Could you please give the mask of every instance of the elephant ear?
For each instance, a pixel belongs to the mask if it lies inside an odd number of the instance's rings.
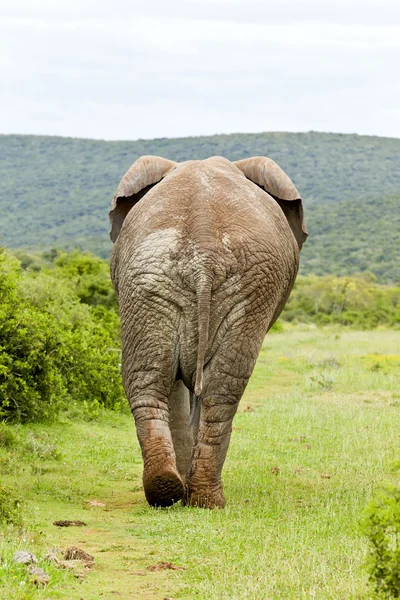
[[[271,159],[259,156],[234,162],[235,166],[241,170],[245,177],[264,189],[268,194],[274,198],[281,208],[285,215],[298,244],[300,250],[308,235],[307,229],[304,221],[302,201],[298,191],[291,180],[281,168]]]
[[[120,182],[110,208],[109,216],[111,224],[110,239],[115,242],[118,236],[124,220],[131,209],[147,192],[164,178],[170,171],[174,169],[177,163],[157,156],[143,156],[136,160],[123,177]]]

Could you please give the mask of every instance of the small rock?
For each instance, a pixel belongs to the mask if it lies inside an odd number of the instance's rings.
[[[36,587],[44,587],[49,583],[50,579],[50,578],[46,572],[42,569],[33,565],[31,565],[28,570],[31,576],[32,575],[33,576],[33,580],[32,580]]]
[[[29,565],[30,564],[36,564],[39,562],[38,561],[37,557],[33,554],[27,551],[19,551],[14,554],[13,559],[16,563]]]
[[[94,557],[82,550],[74,546],[69,548],[64,552],[64,557],[67,561],[72,560],[80,560],[85,562],[90,563],[94,562]]]

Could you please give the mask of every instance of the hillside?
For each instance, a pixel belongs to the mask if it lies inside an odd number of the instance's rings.
[[[344,275],[366,271],[374,273],[381,282],[400,282],[400,191],[399,193],[369,198],[364,197],[347,199],[337,203],[317,205],[312,205],[307,213],[307,222],[310,236],[303,248],[301,258],[301,271],[308,274],[313,273],[317,275],[332,274]]]
[[[264,154],[276,160],[288,173],[304,197],[310,237],[304,249],[302,272],[346,274],[365,270],[372,271],[383,281],[399,280],[400,139],[310,132],[306,133],[273,133],[224,135],[207,137],[110,142],[67,138],[12,135],[0,136],[0,244],[12,247],[29,246],[73,248],[77,245],[106,257],[112,248],[108,238],[108,206],[121,177],[135,159],[143,154],[155,154],[179,161],[219,154],[234,160],[254,155]]]

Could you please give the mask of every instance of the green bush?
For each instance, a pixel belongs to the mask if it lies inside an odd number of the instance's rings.
[[[280,333],[284,331],[284,327],[281,320],[279,319],[277,319],[270,329],[269,331],[271,332]]]
[[[381,492],[370,504],[366,509],[363,524],[364,531],[368,537],[370,544],[368,563],[370,579],[374,586],[377,593],[389,598],[400,598],[400,488],[391,487]]]
[[[18,437],[15,433],[11,427],[4,423],[0,422],[0,448],[4,448],[9,449],[16,446],[18,443]]]
[[[19,497],[12,488],[5,486],[0,484],[0,523],[9,523],[15,525],[20,525],[22,522],[21,505],[21,501]]]
[[[114,409],[120,407],[123,396],[119,364],[120,356],[117,350],[119,330],[117,313],[100,306],[93,308],[81,302],[73,280],[45,272],[24,272],[15,258],[4,251],[0,253],[0,418],[22,422],[54,418],[61,409],[73,401]]]
[[[361,329],[370,329],[382,325],[393,327],[400,327],[400,286],[393,287],[376,284],[374,277],[369,274],[365,274],[351,277],[315,276],[299,276],[288,302],[280,318],[290,322],[311,322],[318,325],[335,324]]]
[[[62,252],[55,258],[54,263],[55,268],[53,272],[55,276],[66,278],[73,283],[77,295],[82,302],[91,306],[103,306],[109,309],[117,310],[117,300],[111,283],[109,271],[109,266],[107,262],[89,253],[82,253],[78,251],[71,252],[73,253]]]

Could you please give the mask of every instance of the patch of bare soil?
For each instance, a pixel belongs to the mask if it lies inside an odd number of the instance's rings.
[[[87,526],[87,523],[77,520],[59,520],[54,522],[53,521],[53,525],[60,527],[65,527],[76,526],[80,527],[83,526]]]
[[[177,566],[170,562],[162,562],[147,567],[147,570],[153,572],[170,569],[171,570],[176,570],[178,571],[185,570],[185,567],[179,566]]]
[[[88,500],[86,503],[91,506],[100,507],[106,507],[106,504],[97,500]]]

